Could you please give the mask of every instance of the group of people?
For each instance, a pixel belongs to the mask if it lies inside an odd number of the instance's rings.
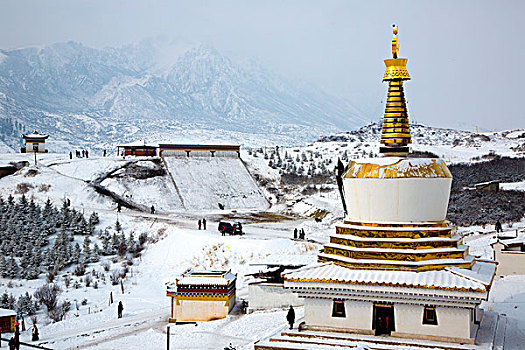
[[[20,348],[20,326],[19,322],[16,322],[15,327],[15,331],[14,335],[10,338],[8,342],[9,348],[11,350],[19,350]],[[39,331],[36,324],[33,324],[32,331],[32,336],[31,340],[34,341],[38,341],[39,339]],[[25,330],[24,326],[22,329]]]
[[[75,152],[75,156],[78,158],[89,158],[89,154],[88,150],[76,150]],[[73,153],[71,152],[69,152],[69,158],[72,159],[73,155]]]
[[[201,230],[201,229],[206,230],[206,220],[204,217],[201,221],[201,219],[198,220],[198,229]]]
[[[76,158],[89,158],[89,151],[87,150],[76,150],[75,153]],[[106,157],[107,153],[107,152],[104,148],[103,153],[103,157]],[[69,158],[72,159],[73,157],[73,153],[71,152],[69,152]]]
[[[305,239],[305,235],[304,228],[299,229],[299,230],[296,228],[294,228],[294,239],[299,239],[303,240]]]

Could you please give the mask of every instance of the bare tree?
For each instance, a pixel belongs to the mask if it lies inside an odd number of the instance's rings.
[[[54,311],[57,305],[57,297],[60,290],[54,283],[48,283],[50,284],[45,284],[41,287],[36,290],[34,294],[35,299],[42,304],[46,306],[48,313]]]

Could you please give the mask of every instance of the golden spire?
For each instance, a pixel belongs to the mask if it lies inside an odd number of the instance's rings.
[[[406,68],[407,59],[398,58],[399,54],[398,28],[394,24],[392,43],[392,59],[385,59],[386,71],[382,81],[389,81],[389,86],[382,129],[380,153],[387,155],[403,156],[410,152],[409,144],[411,143],[407,108],[403,88],[403,80],[410,80],[410,76]]]

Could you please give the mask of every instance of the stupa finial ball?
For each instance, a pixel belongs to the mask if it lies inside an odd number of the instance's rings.
[[[398,28],[394,23],[393,25],[393,34],[396,35],[398,34]]]

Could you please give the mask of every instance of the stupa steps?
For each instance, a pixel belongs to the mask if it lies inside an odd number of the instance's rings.
[[[328,243],[324,247],[324,253],[326,254],[342,256],[354,259],[390,260],[411,261],[436,260],[439,259],[463,259],[468,253],[468,247],[463,245],[456,248],[415,249],[402,249],[380,248],[358,248],[337,244]]]
[[[406,226],[393,227],[381,226],[368,226],[360,225],[340,224],[336,226],[336,234],[343,235],[349,235],[367,238],[410,238],[412,239],[438,237],[445,238],[450,238],[452,233],[452,227],[428,227],[416,226],[412,227]]]
[[[345,219],[342,225],[350,225],[370,227],[383,227],[387,228],[394,227],[422,227],[426,228],[427,227],[431,227],[450,228],[451,226],[450,222],[446,220],[442,221],[434,221],[412,222],[381,222],[361,221],[357,221]]]
[[[320,350],[342,348],[362,348],[382,350],[393,349],[408,349],[406,350],[419,349],[452,350],[468,350],[477,349],[473,345],[445,343],[441,342],[404,339],[399,339],[392,337],[364,335],[355,334],[350,332],[344,332],[320,331],[310,330],[302,331],[290,330],[276,335],[268,339],[255,344],[255,350],[270,350],[284,349],[289,350],[293,349],[298,350],[309,349],[316,350]]]
[[[372,259],[354,258],[322,252],[318,254],[318,262],[332,262],[341,266],[359,269],[371,269],[398,270],[421,271],[440,270],[450,266],[470,268],[473,264],[474,260],[473,256],[467,255],[462,258],[448,258],[428,260],[400,260]]]
[[[457,235],[453,237],[434,237],[412,238],[385,238],[363,237],[345,234],[346,235],[334,234],[330,236],[330,243],[343,245],[358,248],[382,248],[405,249],[418,249],[451,248],[457,248],[461,242],[461,236]]]

